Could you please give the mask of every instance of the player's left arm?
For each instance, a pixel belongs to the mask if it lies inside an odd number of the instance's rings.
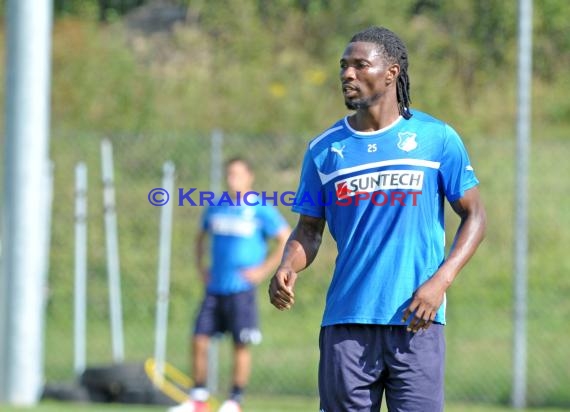
[[[273,238],[276,244],[273,250],[259,266],[245,269],[243,273],[247,280],[255,284],[257,284],[261,282],[273,272],[280,262],[283,251],[290,234],[291,230],[288,225],[281,228]]]
[[[404,310],[403,323],[412,315],[408,328],[415,333],[422,328],[427,329],[433,322],[437,312],[443,301],[445,293],[459,273],[473,255],[484,237],[486,226],[486,213],[477,186],[467,190],[460,199],[451,202],[452,208],[461,220],[449,254],[446,260],[433,276],[416,290],[409,306]]]

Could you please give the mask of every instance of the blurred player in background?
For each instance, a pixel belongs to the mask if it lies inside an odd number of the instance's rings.
[[[449,125],[422,112],[409,109],[408,55],[405,45],[393,32],[381,27],[373,27],[353,35],[340,60],[340,78],[346,107],[356,112],[342,119],[309,143],[304,159],[294,211],[300,213],[299,221],[286,245],[281,263],[270,283],[269,293],[272,304],[283,311],[294,304],[294,288],[298,272],[309,266],[317,254],[326,222],[337,245],[338,254],[333,276],[327,295],[320,337],[319,390],[321,412],[358,411],[379,411],[383,394],[389,411],[422,412],[440,412],[444,405],[444,355],[445,292],[476,250],[484,236],[486,221],[484,208],[479,195],[478,182],[461,139]],[[446,198],[461,221],[448,257],[444,258],[444,202]],[[317,199],[324,194],[333,196],[325,202],[303,202],[303,198]]]
[[[209,339],[217,333],[230,332],[234,342],[234,365],[230,398],[221,405],[220,412],[236,412],[241,410],[240,405],[244,389],[249,379],[251,368],[251,354],[248,345],[260,343],[261,337],[258,322],[258,311],[256,299],[256,286],[275,270],[278,264],[290,231],[286,222],[274,206],[261,204],[249,206],[244,203],[243,195],[252,190],[254,175],[250,164],[242,158],[233,158],[226,163],[227,192],[233,203],[226,202],[222,205],[208,207],[203,214],[201,230],[197,237],[196,247],[197,267],[205,288],[205,296],[196,320],[191,348],[192,372],[195,385],[187,402],[169,409],[170,412],[209,412],[208,400],[209,394],[206,388]],[[273,252],[268,255],[268,241],[273,238],[277,243]],[[206,264],[207,237],[210,242],[210,265]],[[256,203],[255,194],[247,196],[247,203]],[[237,205],[238,197],[241,205]]]

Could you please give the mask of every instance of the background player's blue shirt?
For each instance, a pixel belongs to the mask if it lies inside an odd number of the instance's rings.
[[[351,128],[346,117],[339,121],[322,134],[311,141],[304,159],[298,192],[293,211],[309,216],[325,218],[331,233],[337,244],[338,255],[332,280],[327,295],[322,326],[343,323],[383,324],[401,324],[402,312],[409,305],[413,292],[434,274],[444,259],[445,234],[444,229],[444,198],[451,202],[462,198],[464,192],[478,183],[464,146],[458,134],[448,125],[422,112],[413,111],[413,117],[407,121],[401,117],[390,126],[376,132],[359,132]],[[445,324],[445,299],[434,320]],[[356,199],[368,196],[372,198],[355,204]]]
[[[211,206],[207,208],[202,217],[202,229],[211,235],[211,257],[210,280],[207,286],[207,293],[226,295],[241,292],[254,288],[253,284],[246,280],[243,275],[244,269],[260,265],[265,260],[267,252],[267,239],[276,236],[287,224],[275,207],[261,205],[249,206],[245,205],[235,206],[226,204],[218,206]]]

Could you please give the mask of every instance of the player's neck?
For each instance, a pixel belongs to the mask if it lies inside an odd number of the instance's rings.
[[[353,115],[349,117],[349,120],[351,127],[358,131],[365,132],[371,132],[383,129],[395,122],[400,115],[397,104],[391,104],[387,105],[381,104],[357,110]]]

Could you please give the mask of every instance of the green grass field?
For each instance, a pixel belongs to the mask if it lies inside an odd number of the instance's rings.
[[[248,399],[244,406],[244,412],[314,412],[318,410],[318,401],[312,398],[290,397],[271,397],[257,398]],[[5,412],[29,411],[38,412],[68,412],[81,411],[92,412],[96,411],[107,412],[117,412],[121,411],[130,412],[164,412],[166,408],[162,407],[131,406],[123,405],[108,405],[104,404],[90,405],[59,403],[53,403],[43,403],[39,406],[34,408],[20,408],[0,407],[0,411]],[[514,410],[506,407],[471,404],[449,403],[446,407],[446,412],[504,412]],[[570,409],[538,409],[527,409],[534,412],[568,412]],[[381,411],[385,411],[384,407]]]

